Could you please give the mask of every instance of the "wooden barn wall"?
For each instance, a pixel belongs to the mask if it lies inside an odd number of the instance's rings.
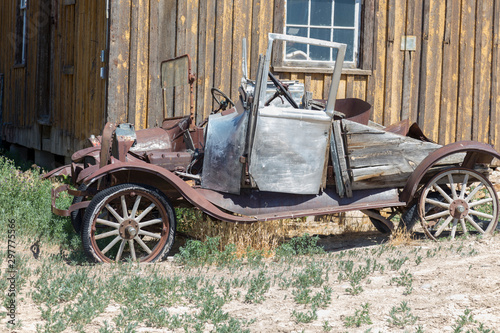
[[[15,49],[8,38],[1,38],[0,43],[0,73],[4,73],[4,84],[3,136],[7,141],[28,147],[63,155],[68,155],[85,144],[86,138],[91,133],[97,134],[101,132],[105,122],[105,80],[100,79],[99,72],[101,66],[100,51],[106,49],[106,20],[105,1],[85,0],[65,1],[49,0],[29,0],[27,9],[28,23],[27,57],[25,66],[14,66]],[[1,6],[2,18],[0,25],[2,36],[15,36],[16,1],[3,1]]]
[[[364,0],[362,4],[361,71],[347,71],[342,76],[337,97],[354,97],[368,100],[373,106],[373,121],[386,125],[408,118],[418,123],[429,137],[443,144],[459,140],[475,140],[491,143],[500,149],[497,115],[500,111],[500,89],[498,81],[500,68],[499,51],[500,0]],[[264,52],[268,31],[283,32],[283,13],[286,0],[190,0],[168,1],[144,0],[112,0],[111,62],[117,65],[110,71],[110,96],[108,107],[110,120],[134,122],[138,128],[158,125],[164,116],[177,116],[190,113],[187,104],[180,96],[181,89],[167,92],[167,111],[163,114],[159,74],[161,61],[188,53],[193,59],[192,68],[197,77],[194,87],[196,120],[202,120],[212,109],[210,87],[217,87],[236,99],[241,76],[242,37],[247,39],[250,77],[255,77],[258,55]],[[279,76],[284,79],[296,79],[305,83],[307,90],[313,91],[315,98],[326,98],[332,76],[323,73],[280,69]],[[406,35],[416,37],[416,51],[401,51],[401,38]]]
[[[106,121],[105,114],[105,80],[100,78],[100,68],[105,65],[101,61],[100,57],[101,51],[106,49],[106,12],[105,1],[83,0],[73,1],[54,1],[52,9],[54,18],[51,39],[53,54],[53,62],[51,66],[52,78],[50,94],[51,108],[51,124],[49,138],[43,140],[44,149],[58,154],[67,155],[84,146],[89,135],[101,133]]]
[[[169,1],[145,0],[113,0],[111,7],[110,64],[108,111],[109,119],[113,121],[127,121],[135,123],[137,129],[159,125],[164,117],[189,114],[189,103],[182,97],[188,87],[182,87],[167,91],[166,111],[163,112],[163,98],[160,86],[160,65],[162,61],[189,53],[192,60],[192,71],[196,76],[194,87],[194,105],[197,121],[201,120],[211,112],[212,106],[211,88],[216,87],[236,98],[241,78],[242,38],[246,37],[248,47],[249,71],[253,77],[255,73],[258,55],[266,50],[267,34],[273,30],[274,1],[257,0],[191,0]]]
[[[417,122],[429,137],[442,144],[463,140],[474,140],[494,144],[497,150],[500,148],[498,137],[500,133],[496,119],[500,109],[500,100],[498,80],[500,75],[499,50],[500,0],[448,0],[444,1],[432,0],[377,0],[375,10],[375,40],[373,54],[373,72],[368,81],[367,97],[374,105],[373,120],[387,125],[396,121],[407,118]],[[401,51],[401,39],[403,35],[416,36],[417,44],[416,51]]]
[[[4,95],[2,121],[2,135],[11,142],[15,142],[29,147],[40,148],[37,128],[35,130],[31,119],[35,119],[35,99],[30,97],[30,92],[35,91],[36,63],[37,54],[33,52],[28,52],[26,56],[26,63],[31,65],[21,66],[15,64],[16,22],[18,13],[17,8],[17,1],[2,1],[1,8],[0,32],[2,37],[0,40],[0,73],[4,73]],[[29,28],[28,39],[28,48],[37,48],[38,42],[36,35]],[[36,8],[40,5],[38,0],[34,0],[30,2],[30,7]],[[28,16],[29,22],[34,20],[33,12],[29,11]]]

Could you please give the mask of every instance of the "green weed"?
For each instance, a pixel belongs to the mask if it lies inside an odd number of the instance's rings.
[[[255,276],[250,279],[250,286],[248,291],[245,297],[245,303],[261,303],[264,299],[264,293],[268,291],[270,287],[270,278],[265,275],[264,271],[259,271],[259,273]]]
[[[406,301],[404,301],[398,306],[392,308],[389,314],[390,318],[389,317],[388,321],[391,325],[399,327],[404,328],[409,325],[414,325],[418,319],[418,318],[411,313],[411,309],[408,305]]]
[[[354,315],[352,316],[348,316],[344,318],[344,326],[347,327],[359,327],[365,324],[369,325],[373,323],[369,315],[369,303],[364,303],[366,304],[363,304],[361,309],[356,310]]]
[[[322,254],[325,252],[324,249],[317,244],[319,237],[315,236],[311,237],[307,233],[302,236],[293,238],[289,241],[280,245],[275,252],[277,257],[286,259],[298,255],[305,255]]]
[[[317,319],[318,318],[317,313],[315,308],[313,307],[312,309],[305,312],[301,312],[294,310],[292,312],[292,316],[293,316],[296,323],[309,323]]]
[[[412,293],[413,289],[412,282],[413,284],[413,276],[408,270],[404,270],[406,271],[401,272],[399,277],[394,277],[392,278],[390,283],[393,284],[393,283],[399,286],[401,286],[405,287],[404,295],[408,295]]]

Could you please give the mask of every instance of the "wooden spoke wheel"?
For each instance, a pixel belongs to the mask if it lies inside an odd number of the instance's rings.
[[[174,211],[170,203],[163,193],[153,187],[131,184],[121,184],[99,192],[92,200],[86,211],[83,219],[82,240],[86,254],[89,258],[99,262],[109,262],[130,260],[144,262],[154,262],[162,259],[173,245],[176,224]]]
[[[459,235],[466,235],[471,233],[480,234],[492,234],[498,222],[498,197],[490,181],[481,174],[473,170],[464,168],[450,168],[435,175],[424,187],[419,202],[419,210],[420,220],[425,233],[430,238],[435,240],[439,237],[449,237],[453,239]]]

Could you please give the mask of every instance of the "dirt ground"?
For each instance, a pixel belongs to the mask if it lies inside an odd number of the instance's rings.
[[[312,257],[313,261],[331,263],[333,268],[337,261],[349,259],[362,266],[369,257],[385,265],[385,271],[374,271],[361,284],[363,291],[355,296],[348,292],[349,283],[338,279],[334,268],[324,286],[333,288],[331,303],[324,308],[317,309],[317,318],[308,323],[298,323],[292,315],[293,311],[307,312],[311,307],[294,302],[289,288],[281,288],[275,280],[264,296],[263,302],[250,304],[244,302],[242,297],[235,297],[222,308],[235,319],[254,320],[247,328],[253,332],[461,332],[457,328],[461,317],[469,310],[476,322],[470,321],[463,328],[463,332],[487,332],[487,329],[500,331],[500,235],[486,238],[436,242],[417,240],[410,244],[393,247],[387,245],[389,237],[376,232],[362,232],[346,235],[323,237],[319,242],[329,254]],[[31,287],[29,282],[18,305],[16,318],[22,321],[22,327],[15,332],[35,332],[37,324],[44,324],[39,308],[30,298]],[[392,323],[390,313],[393,307],[398,306],[405,301],[417,321],[398,327]],[[102,314],[85,327],[85,332],[98,332],[105,320],[111,322],[121,308],[119,304],[110,303]],[[244,267],[236,271],[216,268],[203,269],[202,273],[214,279],[225,277],[248,276],[258,270]],[[358,327],[346,327],[346,317],[355,316],[365,303],[369,303],[369,314],[372,324],[363,324]],[[269,276],[280,271],[293,270],[295,265],[304,265],[303,261],[287,265],[269,259],[262,268]],[[156,265],[167,275],[200,274],[200,272],[187,272],[171,260]],[[400,276],[403,271],[412,275],[413,279],[411,293],[405,293],[405,287],[396,285],[391,280]],[[191,313],[195,311],[188,303],[168,308],[169,313]],[[400,270],[390,270],[390,259],[408,258]],[[165,329],[147,327],[141,324],[136,328],[136,332],[170,332]],[[108,265],[96,265],[88,269],[106,272]],[[29,259],[28,264],[34,267],[40,264],[36,259]],[[0,327],[4,328],[8,318],[1,318]],[[60,269],[71,271],[73,267],[63,265]],[[214,328],[206,324],[205,330],[209,331]],[[142,275],[140,266],[136,274]],[[70,328],[63,332],[73,332]],[[244,294],[245,288],[239,290]],[[306,263],[311,257],[306,257]]]

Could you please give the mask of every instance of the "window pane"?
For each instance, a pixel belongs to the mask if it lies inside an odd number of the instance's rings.
[[[291,24],[308,25],[308,14],[309,16],[308,10],[309,6],[308,5],[308,0],[287,0],[287,13],[286,24]]]
[[[327,26],[331,26],[332,12],[332,0],[312,0],[311,5],[311,19],[310,24],[312,25]]]
[[[286,42],[286,59],[293,60],[308,60],[307,53],[307,46],[306,44]],[[290,35],[303,37],[307,37],[307,28],[291,27],[287,27],[286,35]]]
[[[350,27],[354,27],[355,21],[355,0],[335,0],[334,21],[334,26]]]
[[[334,29],[333,40],[335,42],[347,44],[346,54],[345,57],[345,61],[349,61],[350,62],[354,61],[353,46],[354,48],[354,30],[348,29]],[[333,59],[335,61],[337,53],[335,48]]]
[[[330,48],[310,45],[310,59],[315,60],[330,61]],[[330,37],[331,29],[311,28],[310,33],[310,37],[323,40],[330,41]]]

